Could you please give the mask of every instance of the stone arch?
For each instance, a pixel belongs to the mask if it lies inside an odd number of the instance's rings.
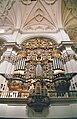
[[[54,43],[58,44],[57,39],[54,37],[46,35],[32,35],[34,36],[30,35],[32,36],[25,37],[20,40],[18,44],[22,44],[23,42],[27,40],[27,41],[31,39],[40,38],[44,38],[54,42]]]
[[[49,41],[53,43],[53,44],[57,44],[57,42],[52,39],[44,37],[32,37],[34,38],[24,40],[22,43],[22,44],[26,41],[28,41],[35,40],[39,38],[43,38],[45,41]]]

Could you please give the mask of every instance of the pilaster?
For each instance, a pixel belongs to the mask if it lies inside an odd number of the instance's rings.
[[[63,61],[65,69],[65,72],[68,73],[77,72],[77,63],[76,58],[75,60],[76,55],[75,51],[72,49],[73,43],[74,42],[68,41],[62,41],[60,45],[59,44],[59,48],[62,52],[63,57]],[[77,83],[77,76],[75,76],[71,81],[71,85],[70,89],[72,90],[76,89],[77,91],[77,85],[76,87]]]
[[[14,42],[8,42],[10,43],[5,43],[4,45],[5,51],[4,51],[2,56],[1,59],[2,57],[0,64],[0,73],[11,74],[13,74],[15,62],[15,60],[16,52],[21,48]],[[2,87],[4,87],[1,89],[6,90],[7,90],[7,82],[5,78],[1,76],[0,77],[0,83],[1,81],[0,85],[4,84],[3,85]]]

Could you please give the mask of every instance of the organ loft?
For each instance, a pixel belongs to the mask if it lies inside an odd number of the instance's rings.
[[[70,97],[69,90],[71,83],[71,81],[70,81],[76,74],[77,76],[77,72],[71,73],[65,73],[64,62],[65,64],[65,58],[59,48],[59,47],[56,42],[48,40],[48,42],[46,39],[39,37],[41,38],[37,38],[29,40],[28,42],[26,41],[21,44],[21,48],[17,53],[16,55],[14,73],[12,74],[0,74],[3,76],[7,79],[7,84],[9,92],[10,91],[17,91],[17,97],[25,97],[27,100],[27,104],[28,106],[33,108],[36,112],[42,112],[44,108],[49,106],[50,104],[50,98],[53,97],[57,96],[62,96],[66,95],[66,92]]]
[[[77,0],[0,0],[0,119],[4,118],[9,119],[9,118],[16,119],[22,119],[33,118],[37,119],[42,118],[47,119],[51,118],[52,119],[77,118]]]

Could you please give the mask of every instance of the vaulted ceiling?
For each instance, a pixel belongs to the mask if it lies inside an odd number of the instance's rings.
[[[3,30],[5,30],[3,34],[3,31],[2,31],[1,35],[7,35],[12,34],[16,31],[17,31],[21,34],[24,34],[28,32],[36,32],[40,31],[47,32],[55,32],[61,28],[65,30],[69,35],[71,40],[73,40],[75,44],[76,42],[77,44],[77,0],[0,0],[0,29]]]
[[[68,34],[71,40],[73,40],[74,43],[77,44],[77,0],[62,0],[61,10],[62,22],[63,26],[65,30]]]

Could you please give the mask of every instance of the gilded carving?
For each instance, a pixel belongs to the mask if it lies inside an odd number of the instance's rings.
[[[59,96],[63,96],[65,95],[68,90],[69,92],[70,81],[77,73],[69,73],[65,74],[65,72],[63,64],[63,60],[61,52],[56,48],[57,44],[51,40],[51,41],[40,37],[40,38],[33,39],[26,41],[23,42],[21,46],[22,46],[22,50],[20,51],[18,51],[16,58],[16,63],[14,73],[13,75],[9,75],[1,74],[3,76],[8,80],[8,86],[10,91],[17,91],[19,97],[26,97],[27,99],[27,105],[31,107],[37,112],[42,112],[42,111],[44,108],[49,106],[50,102],[50,98],[55,96],[57,97]],[[70,58],[70,55],[67,56]],[[56,95],[55,94],[56,92]]]

